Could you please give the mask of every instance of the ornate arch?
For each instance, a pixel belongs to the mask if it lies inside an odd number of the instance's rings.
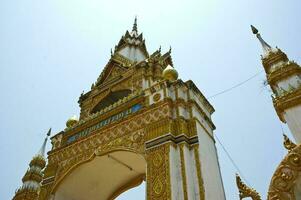
[[[144,133],[142,132],[134,132],[134,133],[126,135],[122,137],[119,137],[103,145],[98,147],[91,153],[90,154],[87,150],[87,155],[78,160],[70,165],[67,164],[66,167],[62,166],[61,167],[56,175],[55,181],[51,191],[52,195],[55,192],[60,184],[64,179],[66,177],[73,171],[80,166],[86,163],[91,161],[97,156],[102,156],[113,152],[120,151],[125,151],[139,154],[145,158],[144,145],[145,140]]]

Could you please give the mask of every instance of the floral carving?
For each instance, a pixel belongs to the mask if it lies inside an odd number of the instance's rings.
[[[241,200],[248,197],[252,198],[252,200],[261,200],[261,198],[259,194],[255,189],[251,188],[244,183],[242,181],[239,175],[236,175],[236,180],[237,186],[239,190],[239,194],[240,200]]]
[[[283,144],[286,149],[290,151],[296,147],[296,144],[291,141],[284,133],[283,135],[284,139]]]
[[[158,200],[167,200],[171,198],[170,189],[170,184],[169,153],[170,144],[165,144],[160,146],[147,150],[146,154],[148,166],[147,167],[147,199]]]
[[[276,170],[272,178],[269,189],[268,196],[268,200],[275,200],[279,199],[284,200],[294,200],[296,199],[294,193],[294,187],[301,170],[301,145],[298,145],[290,151],[287,155],[282,161]]]

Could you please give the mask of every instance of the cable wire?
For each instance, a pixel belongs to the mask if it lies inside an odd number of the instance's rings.
[[[240,175],[249,186],[251,186],[251,185],[247,180],[242,172],[239,168],[237,164],[236,164],[232,158],[229,153],[219,139],[215,133],[215,138],[216,138],[218,142],[221,146],[224,151],[231,162],[232,164]]]
[[[257,76],[264,71],[262,70],[258,72],[252,76],[245,80],[229,88],[215,94],[207,98],[208,99],[214,98],[215,97],[228,92],[246,83]]]

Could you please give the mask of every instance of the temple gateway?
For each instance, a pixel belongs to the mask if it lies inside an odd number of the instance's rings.
[[[146,200],[224,200],[225,196],[215,143],[214,134],[215,126],[211,119],[214,109],[192,80],[186,81],[179,79],[171,55],[171,49],[167,52],[161,52],[161,48],[150,54],[147,50],[142,33],[138,32],[136,18],[131,31],[126,31],[111,53],[111,57],[96,81],[92,85],[90,91],[81,94],[78,101],[80,108],[80,118],[72,117],[67,121],[65,129],[51,137],[52,148],[45,158],[45,148],[51,130],[49,130],[40,151],[36,154],[30,162],[29,167],[22,179],[23,184],[16,192],[12,200],[113,200],[124,192],[146,181]],[[263,48],[262,63],[267,76],[267,80],[273,92],[272,100],[280,120],[288,125],[295,139],[295,143],[285,136],[284,145],[288,150],[288,154],[279,165],[272,178],[268,193],[268,200],[294,200],[301,199],[301,180],[300,176],[301,166],[301,99],[301,69],[298,64],[288,59],[286,54],[277,48],[273,48],[264,41],[256,28],[252,26],[252,30],[259,40]],[[253,189],[247,186],[237,174],[237,183],[240,199],[249,197],[255,200],[261,199],[260,195]]]

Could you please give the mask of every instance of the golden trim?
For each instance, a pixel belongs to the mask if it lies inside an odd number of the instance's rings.
[[[285,123],[285,118],[284,120],[283,111],[284,113],[286,109],[291,108],[296,106],[301,105],[301,87],[286,93],[283,95],[273,99],[273,103],[276,111],[281,121]]]
[[[286,63],[282,66],[276,69],[268,74],[267,75],[267,79],[270,85],[272,85],[279,81],[287,78],[293,75],[297,74],[301,74],[301,68],[296,63],[289,61],[289,62],[287,65]]]
[[[161,120],[154,123],[150,124],[146,127],[146,133],[147,131],[146,138],[146,142],[162,136],[167,134],[171,134],[176,137],[177,136],[182,135],[184,134],[187,138],[191,138],[197,136],[196,120],[195,119],[185,120],[184,118],[180,117],[176,119],[172,119],[168,117],[169,118],[161,119]]]
[[[283,135],[284,139],[283,144],[285,148],[289,151],[293,150],[297,145],[290,140],[284,133]]]
[[[170,163],[169,156],[171,143],[165,143],[165,144],[149,149],[146,151],[147,165],[147,172],[146,176],[147,186],[147,199],[150,200],[169,200],[171,199],[170,168]],[[157,158],[160,157],[160,159]]]
[[[277,47],[277,51],[271,51],[269,52],[269,56],[265,57],[262,58],[262,63],[264,67],[265,71],[267,74],[270,73],[270,68],[273,64],[278,62],[280,61],[284,61],[284,62],[288,61],[287,55],[279,49]]]
[[[243,182],[242,181],[238,174],[236,174],[236,180],[237,186],[239,190],[239,194],[240,200],[245,199],[243,198],[247,198],[249,197],[253,199],[251,200],[261,200],[261,198],[258,192],[252,188],[251,188],[248,186]]]
[[[204,200],[205,198],[205,191],[203,178],[202,174],[202,170],[201,165],[199,151],[199,146],[198,144],[193,146],[194,154],[196,166],[197,178],[198,178],[199,190],[200,200]]]
[[[285,199],[296,200],[295,196],[294,189],[297,183],[296,182],[297,178],[300,176],[301,172],[301,145],[299,144],[293,149],[289,152],[281,162],[274,173],[270,183],[267,200]]]
[[[156,93],[155,95],[154,93],[153,99],[154,103],[158,102],[161,98],[161,94],[160,93]]]

